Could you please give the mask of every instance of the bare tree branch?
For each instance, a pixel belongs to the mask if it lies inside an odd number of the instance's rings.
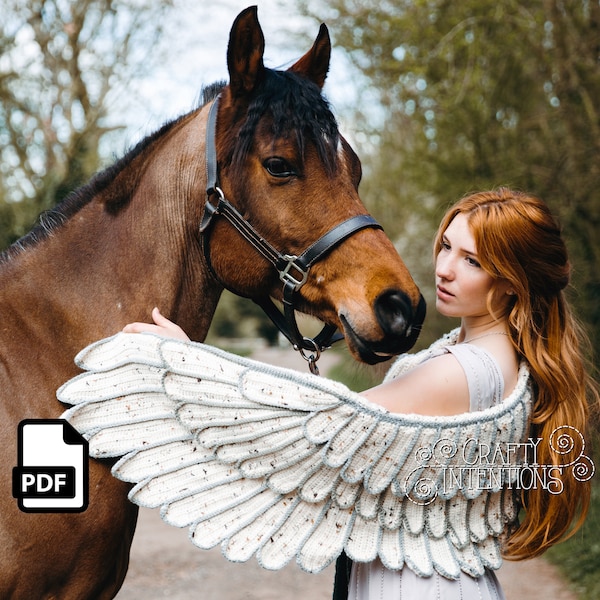
[[[27,231],[37,213],[50,207],[70,191],[88,179],[102,164],[98,143],[105,134],[126,125],[125,121],[108,125],[109,108],[113,108],[135,93],[135,82],[146,76],[160,58],[157,43],[161,37],[172,2],[141,2],[133,0],[6,0],[0,30],[0,205],[16,214],[10,221],[17,227],[13,232],[0,231],[0,245],[4,245]],[[122,93],[127,87],[128,95]]]

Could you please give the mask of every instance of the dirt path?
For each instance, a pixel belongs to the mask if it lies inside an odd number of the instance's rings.
[[[260,568],[254,559],[242,564],[231,563],[222,557],[218,548],[210,551],[200,551],[187,539],[187,531],[168,526],[161,521],[156,510],[142,509],[132,549],[130,571],[116,600],[157,600],[163,598],[174,600],[330,600],[334,569],[332,565],[318,575],[305,574],[294,563],[277,572],[270,572]],[[519,563],[507,563],[499,570],[498,575],[508,600],[576,600],[576,596],[570,592],[553,567],[542,558]],[[305,361],[292,351],[266,349],[255,356],[260,360],[306,371]],[[320,371],[325,374],[336,359],[336,355],[325,353],[319,362]]]

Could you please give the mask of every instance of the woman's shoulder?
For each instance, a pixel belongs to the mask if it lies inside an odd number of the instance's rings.
[[[519,372],[520,362],[509,336],[491,336],[480,340],[476,343],[458,344],[457,347],[466,348],[472,355],[477,357],[477,361],[482,368],[495,377],[501,380],[503,384],[503,391],[499,401],[505,398],[516,386]]]
[[[415,365],[415,367],[362,393],[367,399],[383,406],[391,412],[435,416],[447,416],[465,413],[469,411],[469,391],[464,373],[457,360],[447,352],[443,352]]]
[[[460,329],[456,328],[435,341],[427,348],[416,353],[404,355],[398,358],[388,371],[385,379],[386,383],[404,376],[414,370],[423,379],[433,385],[438,391],[445,381],[457,386],[460,380],[468,387],[469,411],[481,410],[501,402],[505,397],[505,391],[513,391],[517,381],[519,365],[509,346],[500,344],[491,344],[457,343]]]

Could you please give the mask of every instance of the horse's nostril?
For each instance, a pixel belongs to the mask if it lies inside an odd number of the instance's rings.
[[[397,336],[406,336],[410,335],[414,313],[408,298],[404,293],[396,290],[388,290],[376,298],[375,305],[375,313],[382,329],[386,335]]]

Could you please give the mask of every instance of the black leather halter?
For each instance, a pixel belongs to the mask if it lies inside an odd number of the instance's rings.
[[[316,338],[307,338],[300,333],[295,317],[294,296],[306,282],[311,266],[351,235],[365,228],[382,228],[369,214],[358,215],[340,223],[308,247],[300,256],[281,253],[265,240],[226,198],[218,183],[218,169],[215,136],[219,98],[217,97],[209,111],[206,134],[206,149],[207,195],[204,213],[200,227],[206,261],[213,272],[210,259],[208,232],[214,216],[220,215],[227,219],[240,234],[266,259],[275,267],[283,284],[283,315],[269,297],[253,300],[264,310],[281,332],[308,362],[311,372],[318,374],[316,364],[321,352],[343,337],[340,333],[336,333],[336,326],[326,324]],[[306,350],[314,354],[307,355]]]

